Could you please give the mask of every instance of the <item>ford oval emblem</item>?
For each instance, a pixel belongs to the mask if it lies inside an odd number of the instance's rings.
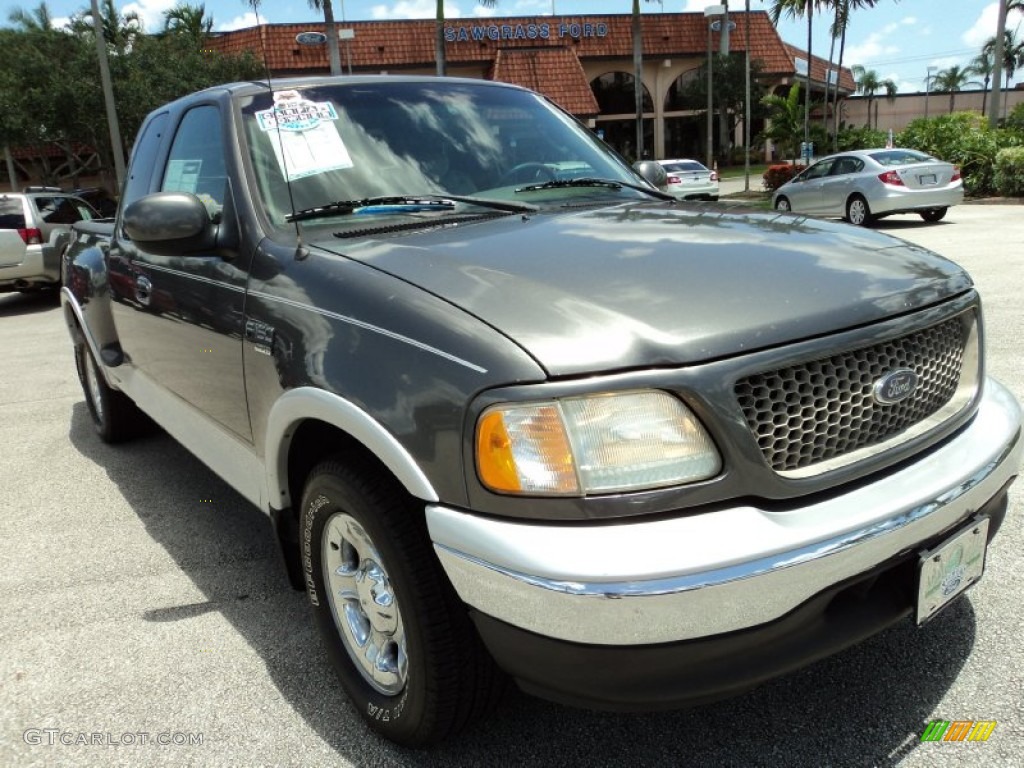
[[[326,42],[327,38],[325,34],[318,32],[303,32],[296,35],[295,40],[299,45],[320,45]]]
[[[874,383],[872,395],[877,402],[884,405],[891,405],[899,402],[909,397],[917,387],[918,375],[912,369],[898,369],[885,375]]]

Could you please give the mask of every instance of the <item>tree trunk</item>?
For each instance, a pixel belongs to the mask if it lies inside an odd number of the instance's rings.
[[[327,44],[329,59],[330,73],[333,75],[341,75],[341,69],[338,36],[332,5],[332,0],[323,0],[322,4],[325,21],[325,33],[327,37]]]
[[[990,81],[990,76],[986,75],[984,82],[983,95],[982,115],[988,114],[987,113],[986,107],[987,97]]]
[[[837,80],[834,98],[833,116],[834,128],[834,136],[833,147],[834,151],[838,151],[838,139],[840,118],[839,115],[839,85],[844,57],[846,34],[846,25],[844,25],[841,36],[839,58],[837,66]]]
[[[810,126],[811,81],[812,65],[813,58],[812,51],[813,40],[812,35],[813,0],[808,0],[806,4],[808,37],[807,56],[807,88],[805,96],[804,135],[804,142],[809,144],[810,140],[809,130]],[[810,157],[808,154],[808,162]]]

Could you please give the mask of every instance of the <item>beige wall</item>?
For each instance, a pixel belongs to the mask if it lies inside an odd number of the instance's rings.
[[[928,115],[932,117],[949,113],[950,98],[948,93],[932,92],[926,97],[925,93],[899,95],[891,102],[883,96],[875,98],[874,103],[877,107],[877,127],[884,131],[891,129],[899,131],[906,127],[912,120],[925,116],[926,99]],[[867,124],[867,100],[861,96],[847,99],[843,108],[842,118],[847,125],[858,127]],[[983,95],[981,90],[957,92],[955,96],[955,111],[981,111]],[[1005,108],[1001,106],[1000,114],[1003,115],[1018,104],[1024,102],[1024,89],[1014,89],[1003,94],[1007,103]],[[988,96],[988,104],[993,96],[990,92]]]

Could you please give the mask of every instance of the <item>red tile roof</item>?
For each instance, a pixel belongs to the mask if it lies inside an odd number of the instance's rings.
[[[814,55],[812,59],[811,76],[812,80],[820,84],[825,82],[826,71],[830,68],[827,60]],[[855,90],[856,84],[851,71],[844,67],[840,74],[840,87],[850,92]],[[806,61],[807,55],[805,50],[787,43],[782,43],[791,60],[798,58]],[[792,70],[795,71],[796,64],[793,60]]]
[[[572,49],[580,59],[632,57],[631,15],[614,15],[448,19],[445,28],[457,36],[461,28],[466,30],[465,39],[445,43],[448,65],[491,64],[492,73],[511,67],[521,77],[523,64],[511,62],[499,67],[499,53],[522,49]],[[343,22],[337,26],[355,30],[355,39],[340,42],[342,63],[346,65],[349,53],[355,70],[381,70],[420,69],[434,65],[435,22],[431,20]],[[264,55],[272,73],[324,72],[328,65],[326,46],[302,46],[295,42],[295,35],[304,31],[321,31],[324,25],[315,23],[265,25],[215,35],[209,45],[226,53],[252,52],[260,58]],[[641,25],[645,56],[666,58],[704,54],[707,44],[707,22],[701,13],[661,14],[642,14]],[[763,61],[763,74],[780,77],[795,75],[794,52],[804,58],[799,48],[783,43],[765,11],[750,13],[751,58]],[[730,14],[737,25],[729,40],[732,52],[743,52],[746,31],[742,12]],[[569,65],[564,53],[554,57],[528,55],[544,68]],[[815,56],[812,75],[823,82],[825,61]],[[853,91],[853,76],[844,68],[841,81],[844,88]],[[718,49],[719,33],[713,33],[713,48]],[[548,37],[539,36],[545,26]],[[586,24],[592,34],[584,35]]]
[[[570,113],[580,116],[600,114],[600,110],[581,63],[574,50],[567,48],[502,49],[497,52],[489,79],[520,85],[542,93]]]

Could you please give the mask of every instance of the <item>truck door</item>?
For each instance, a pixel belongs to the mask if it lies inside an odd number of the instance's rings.
[[[251,438],[242,367],[243,304],[248,265],[238,249],[239,236],[225,149],[228,136],[217,104],[202,104],[186,111],[178,124],[163,165],[155,169],[149,188],[155,191],[182,191],[194,194],[204,203],[213,222],[220,225],[217,251],[165,256],[149,253],[118,231],[110,256],[115,325],[128,362],[157,385],[176,394],[247,441]]]

